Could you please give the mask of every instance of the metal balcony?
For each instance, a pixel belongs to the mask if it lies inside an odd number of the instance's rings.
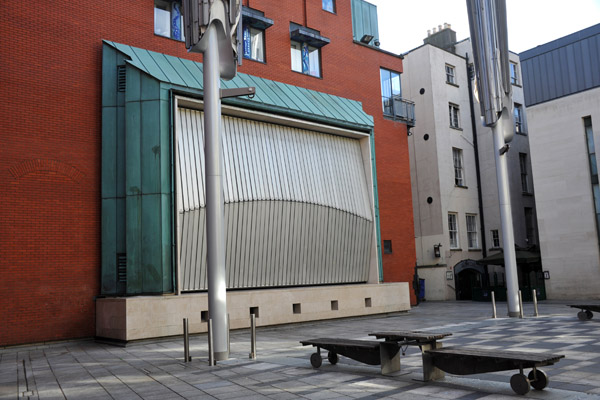
[[[409,128],[415,126],[415,103],[411,101],[403,99],[401,96],[395,96],[391,97],[383,97],[383,105],[384,115],[403,122],[406,123]]]

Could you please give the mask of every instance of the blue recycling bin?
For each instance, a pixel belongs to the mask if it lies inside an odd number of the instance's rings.
[[[425,279],[419,279],[419,289],[418,296],[420,301],[425,300]]]

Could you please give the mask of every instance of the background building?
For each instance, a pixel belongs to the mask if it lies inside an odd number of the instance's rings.
[[[598,159],[595,148],[600,140],[598,128],[600,121],[600,71],[598,65],[600,50],[600,24],[591,27],[521,53],[525,98],[531,131],[532,160],[540,234],[541,252],[546,278],[546,286],[549,298],[600,299],[600,263],[598,230],[600,225],[600,194],[597,169]]]
[[[1,195],[0,262],[3,278],[0,282],[0,345],[94,336],[123,340],[180,333],[182,315],[190,318],[192,332],[206,329],[206,304],[202,274],[202,183],[198,164],[202,139],[191,135],[187,124],[199,124],[202,110],[202,55],[188,53],[182,41],[181,4],[177,1],[141,0],[115,3],[58,1],[42,11],[34,5],[6,3],[0,28],[6,40],[0,44],[4,62],[1,90],[3,101],[0,171]],[[228,260],[242,269],[229,272],[229,287],[252,290],[229,291],[232,328],[246,325],[250,311],[259,314],[259,325],[408,309],[410,301],[407,282],[413,279],[415,256],[406,125],[411,106],[396,95],[400,87],[401,57],[378,49],[376,8],[365,1],[312,1],[290,2],[245,0],[243,6],[244,58],[239,77],[226,85],[257,86],[256,98],[224,101],[226,144],[230,176],[227,181],[229,233]],[[274,143],[263,139],[277,137],[282,139],[277,152],[264,148]],[[269,185],[265,178],[286,177],[288,185]],[[388,107],[393,95],[400,108]],[[294,223],[293,230],[276,221]]]
[[[476,98],[471,95],[474,82],[471,57],[472,51],[470,39],[456,41],[456,33],[446,24],[428,32],[424,45],[405,53],[403,89],[405,96],[415,102],[416,124],[409,139],[418,274],[425,282],[425,298],[429,300],[468,299],[485,300],[490,289],[495,290],[497,298],[501,298],[504,284],[504,268],[492,264],[502,264],[503,257],[498,252],[503,248],[495,164],[491,129],[481,125],[480,106]],[[520,72],[519,56],[511,52],[510,57],[516,125],[516,133],[508,153],[508,160],[515,239],[515,244],[525,249],[537,244],[537,239],[528,131]],[[533,272],[532,265],[521,262],[519,266],[519,282],[524,293],[529,293],[532,286],[540,286],[539,263]],[[486,258],[488,265],[474,262]]]

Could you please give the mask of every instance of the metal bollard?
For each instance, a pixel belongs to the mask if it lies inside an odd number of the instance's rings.
[[[214,357],[213,338],[212,323],[212,319],[209,318],[208,323],[208,338],[209,358],[209,366],[213,366],[217,364],[216,363]]]
[[[188,318],[183,318],[183,329],[184,351],[184,362],[188,362],[191,361],[191,358],[189,350],[189,335]]]
[[[523,318],[523,308],[522,295],[521,290],[518,291],[519,309],[520,307],[519,314],[519,318]]]
[[[538,309],[537,297],[537,293],[535,289],[533,289],[533,296],[534,312],[534,316],[537,317],[539,316]]]
[[[255,314],[251,314],[250,316],[251,334],[251,350],[249,356],[250,359],[256,359],[256,325]]]
[[[492,318],[497,318],[496,307],[495,298],[495,294],[492,290],[491,294],[492,308],[493,313]]]
[[[227,337],[228,355],[231,351],[230,350],[230,315],[228,312],[227,317]]]

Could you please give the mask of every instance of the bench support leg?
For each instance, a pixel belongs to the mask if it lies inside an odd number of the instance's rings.
[[[434,366],[433,356],[427,353],[427,350],[431,350],[441,348],[443,344],[435,342],[431,344],[425,344],[421,345],[422,356],[423,372],[423,380],[428,381],[442,379],[445,377],[445,372]]]
[[[400,360],[400,356],[399,345],[394,342],[382,342],[379,347],[380,351],[381,369],[381,374],[385,375],[400,371],[401,367]]]

